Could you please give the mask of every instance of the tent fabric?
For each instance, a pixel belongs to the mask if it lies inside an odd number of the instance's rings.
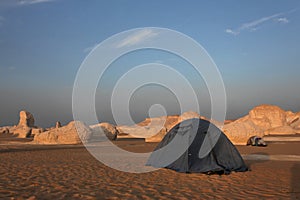
[[[195,119],[197,118],[184,121],[178,124],[169,131],[151,154],[146,165],[161,168],[163,167],[174,170],[178,172],[195,173],[223,173],[228,174],[233,171],[240,172],[247,171],[248,169],[237,149],[230,141],[223,132],[210,122],[202,119]]]
[[[253,146],[266,147],[267,145],[266,143],[261,137],[257,136],[253,136],[249,138],[247,142],[247,146],[249,145]]]

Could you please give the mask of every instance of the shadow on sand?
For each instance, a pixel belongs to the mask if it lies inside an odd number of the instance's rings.
[[[6,145],[6,148],[0,148],[0,153],[15,152],[33,151],[47,151],[52,150],[69,149],[84,149],[86,148],[82,145],[31,145],[25,144],[27,145],[10,145],[8,148]]]
[[[291,189],[290,194],[291,192],[291,198],[292,200],[299,199],[300,199],[300,163],[298,162],[299,163],[295,163],[291,169]]]
[[[270,155],[264,152],[257,152],[255,153],[249,154],[249,157],[248,158],[244,158],[244,160],[250,172],[251,170],[251,166],[259,163],[263,163],[269,161],[266,159],[261,159],[253,157],[256,155],[261,155],[265,157],[267,157]]]

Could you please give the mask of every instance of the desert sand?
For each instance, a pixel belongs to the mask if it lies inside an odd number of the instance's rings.
[[[159,169],[153,172],[138,174],[121,172],[110,168],[97,161],[82,145],[29,145],[30,139],[13,138],[2,135],[0,146],[0,199],[125,199],[300,199],[300,162],[296,159],[289,161],[283,161],[274,159],[266,160],[253,159],[245,160],[251,170],[247,172],[224,175],[188,174],[165,169]],[[278,156],[289,155],[300,156],[300,142],[275,142],[264,148],[245,146],[236,146],[243,156],[251,155]],[[133,139],[121,140],[113,142],[123,149],[135,152],[148,152],[154,149],[157,143],[146,143],[142,140]]]

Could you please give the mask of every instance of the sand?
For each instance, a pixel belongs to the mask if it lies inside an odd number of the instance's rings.
[[[82,145],[55,145],[47,146],[25,144],[29,141],[16,141],[10,142],[2,138],[0,145],[0,199],[124,199],[262,199],[300,199],[300,161],[260,160],[246,160],[247,165],[251,168],[251,171],[220,176],[216,175],[194,174],[178,173],[171,170],[163,169],[148,173],[138,174],[121,172],[110,168],[104,165],[91,156]],[[238,146],[240,153],[244,155],[300,155],[300,142],[278,143],[274,142],[265,148]],[[156,145],[155,143],[149,144],[139,140],[122,140],[114,142],[120,147],[135,152],[144,152],[151,151]]]

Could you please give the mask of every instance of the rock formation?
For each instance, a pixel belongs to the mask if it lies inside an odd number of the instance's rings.
[[[93,135],[92,140],[98,141],[96,140],[102,140],[102,138],[104,135],[110,140],[116,140],[119,133],[119,132],[116,127],[116,126],[113,125],[108,123],[102,123],[98,124],[90,126],[93,132]]]
[[[250,110],[249,114],[237,120],[226,121],[226,124],[221,128],[230,140],[235,144],[245,144],[250,137],[256,135],[262,137],[265,135],[283,135],[300,133],[300,113],[294,113],[290,111],[285,111],[277,106],[271,105],[261,105]],[[132,126],[118,126],[117,128],[122,136],[124,132],[126,137],[134,137],[145,138],[146,142],[159,142],[171,128],[181,121],[192,118],[202,118],[199,114],[190,111],[182,114],[181,116],[167,116],[155,118],[148,118],[139,124]],[[217,126],[220,125],[215,120],[209,120]]]
[[[162,139],[168,131],[172,129],[175,125],[182,121],[193,118],[200,118],[200,115],[198,113],[192,111],[186,112],[179,116],[178,115],[170,116],[165,116],[153,118],[147,118],[143,121],[137,124],[138,125],[128,126],[118,126],[117,129],[118,129],[120,133],[120,137],[127,138],[145,138],[146,143],[147,142],[158,142],[162,140]]]
[[[34,118],[32,114],[26,111],[21,111],[20,113],[20,117],[18,127],[34,127],[34,122],[35,122]]]
[[[88,127],[80,122],[71,122],[66,126],[61,127],[60,122],[56,122],[55,128],[47,129],[46,130],[34,126],[34,118],[32,114],[26,111],[20,111],[20,119],[17,126],[0,127],[0,134],[10,133],[22,138],[34,136],[34,142],[42,144],[76,144],[81,143],[80,137],[83,141],[98,139],[102,140],[106,136],[109,140],[114,140],[118,138],[145,138],[145,142],[160,142],[167,132],[171,130],[177,123],[192,118],[205,118],[194,112],[186,112],[181,115],[167,116],[152,118],[148,118],[138,124],[131,126],[117,126],[107,123],[102,123]],[[235,144],[245,144],[249,137],[256,135],[262,137],[266,135],[287,135],[299,133],[300,135],[300,112],[296,113],[289,111],[285,111],[277,106],[269,105],[261,105],[250,110],[248,115],[234,121],[228,119],[222,128],[223,122],[220,126],[229,139]],[[218,126],[218,122],[211,120],[213,123]],[[77,129],[80,129],[80,136],[77,133]]]
[[[269,105],[261,105],[252,109],[249,113],[249,117],[254,124],[264,130],[265,130],[278,127],[283,126],[287,124],[286,118],[286,114],[284,110],[283,110],[277,106]]]
[[[263,130],[254,124],[251,120],[249,116],[245,116],[245,117],[239,119],[231,123],[227,124],[223,126],[223,131],[228,138],[235,144],[246,144],[247,140],[252,136],[256,135],[257,136],[261,136],[261,138],[264,134]]]
[[[13,134],[13,135],[21,138],[25,138],[32,137],[38,133],[44,132],[44,129],[42,128],[36,127],[34,123],[35,123],[34,117],[33,116],[30,112],[26,111],[21,111],[19,114],[20,117],[18,125],[14,126],[8,127],[9,131],[9,133]]]
[[[58,120],[55,125],[55,128],[59,128],[63,126],[61,124]]]
[[[241,118],[231,123],[224,125],[223,129],[224,133],[228,136],[231,141],[236,144],[245,144],[248,138],[252,136],[256,135],[261,137],[265,135],[278,135],[295,134],[300,132],[298,125],[300,125],[299,116],[296,114],[289,111],[286,112],[277,106],[271,105],[261,105],[252,109],[247,116]]]
[[[274,128],[269,129],[265,131],[264,130],[264,135],[290,135],[298,133],[300,133],[300,130],[295,129],[290,126],[284,125],[286,126],[282,126]]]
[[[32,128],[28,127],[21,127],[17,126],[16,129],[13,130],[13,134],[18,137],[21,138],[27,138],[31,137],[31,134]]]
[[[180,116],[178,122],[178,123],[188,119],[196,118],[200,118],[201,116],[197,113],[193,111],[187,111],[189,112],[185,112],[181,115]]]
[[[41,133],[45,131],[43,128],[32,128],[31,131],[31,136],[34,136],[38,134],[39,133]]]
[[[43,144],[78,144],[82,143],[82,141],[86,142],[90,139],[92,134],[92,130],[87,126],[83,123],[78,121],[72,121],[67,125],[60,128],[52,129],[48,131],[36,134],[33,141],[34,143]]]
[[[12,133],[18,137],[22,138],[26,138],[31,136],[32,128],[37,128],[34,125],[34,118],[32,114],[26,111],[21,111],[19,115],[20,115],[20,117],[18,125],[14,128],[12,129]]]
[[[135,125],[131,126],[118,126],[117,128],[119,132],[119,137],[122,138],[145,138],[147,142],[153,141],[154,142],[158,140],[163,137],[166,133],[168,131],[174,126],[178,123],[179,118],[178,114],[173,116],[165,116],[153,118],[147,118],[143,121]]]
[[[153,124],[150,126],[140,126],[136,125],[132,126],[118,126],[117,128],[120,133],[120,138],[149,138],[161,133],[164,134],[166,133],[166,129],[164,126],[158,125],[157,126]]]
[[[10,134],[9,127],[0,127],[0,134],[9,134],[9,132]]]

